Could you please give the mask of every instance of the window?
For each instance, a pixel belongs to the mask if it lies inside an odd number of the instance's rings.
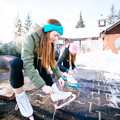
[[[115,43],[115,47],[119,50],[120,50],[120,36],[116,41]]]
[[[100,21],[100,26],[103,26],[104,25],[104,21]]]

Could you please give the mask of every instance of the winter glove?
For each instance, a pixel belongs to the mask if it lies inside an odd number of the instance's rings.
[[[73,69],[75,70],[73,70],[76,75],[78,72],[76,68]]]
[[[73,71],[71,70],[69,70],[68,73],[69,75],[73,75]]]
[[[54,94],[54,91],[52,87],[45,85],[42,87],[42,91],[46,93],[46,94],[51,93],[49,94]]]
[[[64,81],[61,76],[58,81],[59,81],[60,86],[63,87],[64,85]]]

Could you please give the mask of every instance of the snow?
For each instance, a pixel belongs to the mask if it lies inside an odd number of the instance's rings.
[[[89,27],[81,28],[77,28],[73,27],[75,28],[68,26],[64,26],[64,31],[62,36],[60,37],[67,38],[72,38],[70,39],[75,38],[84,38],[99,37],[100,35],[100,31],[101,33],[104,29],[105,30],[111,26],[109,25],[108,25],[104,27]]]
[[[107,50],[103,51],[99,51],[91,52],[90,54],[90,52],[83,54],[77,55],[76,64],[78,67],[80,64],[86,66],[82,68],[84,68],[98,70],[103,70],[107,71],[112,72],[120,73],[120,56],[119,54],[115,54],[110,50]]]
[[[67,27],[64,27],[64,32],[62,36],[64,39],[64,37],[67,38],[72,38],[70,39],[75,38],[86,38],[95,37],[99,37],[100,31],[100,29],[96,28],[76,28],[70,29],[69,27],[65,28]]]
[[[120,88],[119,90],[120,82],[120,75],[119,77],[120,71],[120,55],[119,51],[120,51],[119,49],[118,54],[114,54],[111,50],[100,51],[96,50],[95,52],[91,52],[90,54],[90,52],[83,54],[78,55],[77,53],[76,65],[78,66],[82,65],[86,66],[81,68],[83,68],[93,70],[101,70],[108,71],[102,75],[105,77],[103,80],[104,85],[108,87],[111,92],[111,94],[105,94],[109,97],[107,97],[108,101],[111,101],[111,106],[117,108],[119,108],[120,110],[119,102],[120,104]]]

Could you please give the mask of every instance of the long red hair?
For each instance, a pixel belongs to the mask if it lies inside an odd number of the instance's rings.
[[[49,69],[49,68],[50,63],[52,67],[55,68],[55,56],[54,58],[55,52],[55,43],[51,43],[50,40],[50,32],[44,32],[42,29],[42,35],[40,40],[40,44],[38,50],[38,59],[40,56],[41,60],[41,64],[47,71],[48,73]],[[60,26],[62,26],[60,22],[58,20],[54,19],[49,19],[47,22],[47,24],[52,24]]]

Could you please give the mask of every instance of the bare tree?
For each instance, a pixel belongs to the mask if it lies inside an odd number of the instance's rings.
[[[107,23],[110,24],[114,24],[117,20],[117,16],[114,5],[113,3],[112,6],[110,10],[111,12],[109,16],[108,15]]]

